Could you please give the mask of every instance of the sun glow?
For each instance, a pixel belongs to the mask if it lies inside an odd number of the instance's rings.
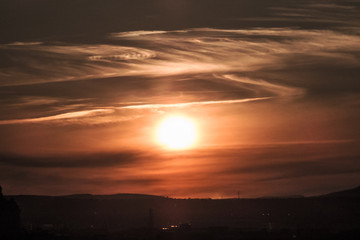
[[[196,127],[193,121],[187,118],[180,116],[171,116],[162,121],[159,126],[157,132],[157,139],[159,143],[171,149],[183,149],[188,148],[195,144],[197,138],[197,134]]]

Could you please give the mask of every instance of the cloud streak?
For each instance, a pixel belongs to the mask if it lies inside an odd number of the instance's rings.
[[[255,101],[259,101],[271,99],[273,97],[261,97],[263,98],[258,98],[238,99],[233,100],[213,101],[192,102],[183,103],[169,104],[152,104],[134,105],[121,107],[124,109],[148,109],[169,108],[178,108],[194,106],[199,105],[203,105],[224,104],[228,104],[243,103]]]
[[[97,115],[108,114],[113,112],[113,110],[109,109],[96,109],[92,110],[87,110],[74,112],[70,112],[49,116],[36,118],[18,119],[4,120],[0,120],[0,125],[14,124],[33,123],[45,122],[49,121],[64,120],[78,118],[93,116]]]

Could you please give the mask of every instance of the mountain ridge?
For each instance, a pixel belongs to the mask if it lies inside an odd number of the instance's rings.
[[[338,198],[339,197],[360,197],[360,186],[357,186],[357,187],[349,189],[342,190],[325,194],[323,195],[318,196],[316,197],[321,197],[325,198],[334,197]]]

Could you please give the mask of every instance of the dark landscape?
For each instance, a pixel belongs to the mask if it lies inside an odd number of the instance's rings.
[[[87,194],[63,196],[10,196],[5,198],[15,199],[20,209],[21,226],[11,228],[16,232],[8,232],[16,239],[161,239],[324,239],[358,239],[360,235],[360,187],[352,189],[320,196],[308,197],[293,196],[293,197],[245,199],[175,199],[158,196],[135,194],[95,195]],[[1,222],[7,221],[1,218]]]

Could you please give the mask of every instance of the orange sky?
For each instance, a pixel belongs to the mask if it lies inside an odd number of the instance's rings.
[[[0,63],[0,182],[8,194],[42,194],[59,195],[77,193],[143,193],[175,197],[236,197],[238,192],[244,197],[284,195],[314,195],[356,186],[360,179],[359,149],[360,131],[359,123],[360,86],[358,82],[360,65],[360,48],[358,2],[352,2],[353,6],[330,3],[320,5],[309,0],[299,3],[287,2],[280,6],[271,6],[263,0],[258,6],[248,3],[224,3],[212,9],[222,8],[231,19],[207,7],[199,14],[199,7],[179,4],[178,15],[166,14],[162,11],[152,11],[153,15],[139,15],[136,26],[110,25],[105,18],[97,23],[105,28],[95,33],[83,22],[71,21],[79,25],[78,32],[71,32],[66,19],[53,19],[57,24],[42,27],[53,30],[45,31],[35,25],[36,15],[20,27],[10,21],[0,45],[0,53],[4,56]],[[197,124],[198,140],[191,149],[173,150],[158,144],[156,133],[160,122],[172,115],[186,116]],[[109,9],[109,13],[129,23],[132,14],[119,16]],[[80,19],[86,19],[75,9],[67,9]],[[153,7],[158,10],[168,7],[157,1]],[[23,7],[9,2],[15,6],[21,19]],[[241,16],[229,9],[237,9],[243,11]],[[18,29],[17,37],[8,29]],[[188,22],[181,21],[187,15]]]

